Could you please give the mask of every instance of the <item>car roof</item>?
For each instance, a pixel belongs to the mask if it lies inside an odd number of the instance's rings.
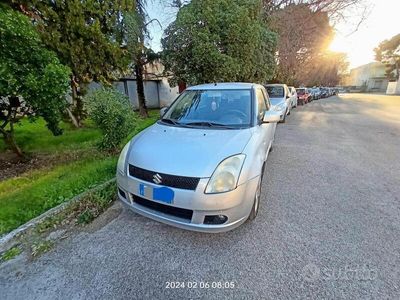
[[[230,90],[235,90],[251,89],[257,87],[261,87],[263,86],[258,84],[252,83],[232,82],[228,82],[230,83],[216,83],[204,84],[188,87],[187,90],[219,90],[223,89]]]
[[[287,84],[267,84],[263,86],[266,86],[264,87],[271,86],[279,86],[283,87]]]

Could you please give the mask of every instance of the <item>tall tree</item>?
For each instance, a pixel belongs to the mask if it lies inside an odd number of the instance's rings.
[[[150,37],[148,27],[152,22],[160,22],[156,19],[150,19],[146,10],[146,0],[136,0],[136,7],[135,11],[128,13],[125,17],[127,48],[129,55],[133,61],[137,87],[137,92],[139,108],[139,114],[143,117],[148,117],[148,113],[146,104],[146,100],[144,90],[145,70],[145,66],[150,63],[159,58],[159,56],[146,46],[146,42]]]
[[[302,81],[296,82],[298,85],[302,84],[308,86],[335,86],[339,84],[343,76],[346,72],[348,68],[347,56],[345,53],[329,51],[325,51],[313,57],[304,70],[304,76],[302,76]]]
[[[32,121],[41,116],[47,122],[47,126],[54,135],[61,134],[61,130],[58,126],[63,111],[67,105],[65,98],[68,87],[70,70],[61,64],[54,53],[46,49],[42,43],[38,34],[28,18],[20,13],[16,12],[5,6],[0,4],[0,125],[0,131],[7,145],[19,156],[23,156],[23,152],[15,141],[14,130],[14,125],[27,115]]]
[[[146,55],[145,39],[148,35],[148,32],[146,24],[148,16],[145,7],[145,0],[136,0],[136,9],[125,16],[127,44],[127,50],[133,62],[136,81],[138,102],[139,106],[139,114],[143,117],[148,117],[146,102],[144,91],[144,70]]]
[[[350,9],[352,8],[362,13],[357,17],[360,17],[360,23],[364,20],[365,16],[368,11],[368,3],[364,0],[263,0],[263,5],[265,10],[271,13],[277,10],[283,9],[287,6],[292,5],[304,5],[308,7],[311,11],[316,12],[323,12],[327,13],[329,17],[333,20],[342,19],[347,17],[349,11],[354,12]],[[355,16],[353,13],[352,15],[353,19]]]
[[[195,84],[207,82],[232,81],[264,82],[273,76],[275,64],[275,53],[276,35],[268,29],[263,20],[261,0],[192,0],[189,4],[182,6],[177,15],[176,21],[169,25],[165,32],[162,41],[163,49],[162,56],[166,69],[173,74],[172,82],[177,83],[181,81],[191,84]]]
[[[83,116],[83,106],[82,97],[85,92],[85,86],[92,80],[107,84],[117,77],[120,71],[126,69],[129,61],[125,50],[120,46],[123,40],[124,14],[135,9],[135,2],[128,0],[93,0],[89,1],[75,0],[30,0],[9,0],[13,6],[33,18],[43,41],[47,47],[55,52],[63,64],[69,66],[72,71],[71,78],[72,106],[73,110],[70,116],[78,127]]]
[[[378,47],[374,49],[375,53],[375,57],[377,61],[380,61],[386,65],[386,74],[389,80],[396,80],[400,79],[400,34],[394,36],[390,39],[384,41],[380,43]]]
[[[327,13],[320,11],[314,12],[308,5],[302,4],[292,4],[276,11],[271,15],[270,20],[272,28],[278,33],[278,70],[276,74],[276,80],[287,83],[292,85],[306,80],[306,69],[311,65],[311,61],[316,57],[321,56],[327,49],[334,35],[333,29],[329,23],[329,18]]]

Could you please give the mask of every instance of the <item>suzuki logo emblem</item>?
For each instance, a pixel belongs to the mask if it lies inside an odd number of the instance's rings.
[[[154,175],[153,176],[153,182],[157,184],[160,184],[162,182],[162,178],[158,173]]]

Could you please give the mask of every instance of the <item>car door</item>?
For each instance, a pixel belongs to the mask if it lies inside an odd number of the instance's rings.
[[[295,89],[296,88],[292,88],[292,100],[293,106],[297,107],[297,100],[298,98],[297,93]]]
[[[271,106],[265,89],[257,88],[256,92],[257,104],[257,113],[258,125],[257,127],[262,140],[263,147],[262,152],[263,157],[266,159],[268,152],[269,148],[272,143],[276,125],[276,123],[263,123],[263,119],[265,112],[269,110]]]
[[[295,99],[295,93],[294,88],[290,87],[289,89],[290,95],[290,99],[291,107],[292,107],[296,106]]]

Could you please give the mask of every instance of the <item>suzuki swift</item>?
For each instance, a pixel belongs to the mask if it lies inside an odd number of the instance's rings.
[[[185,229],[206,232],[221,232],[231,230],[247,220],[253,220],[256,216],[259,208],[262,178],[266,161],[274,139],[276,124],[280,119],[280,113],[273,110],[265,89],[262,85],[247,83],[217,83],[189,87],[163,112],[160,120],[133,138],[123,149],[118,160],[117,173],[118,196],[121,201],[134,211],[152,219]]]

